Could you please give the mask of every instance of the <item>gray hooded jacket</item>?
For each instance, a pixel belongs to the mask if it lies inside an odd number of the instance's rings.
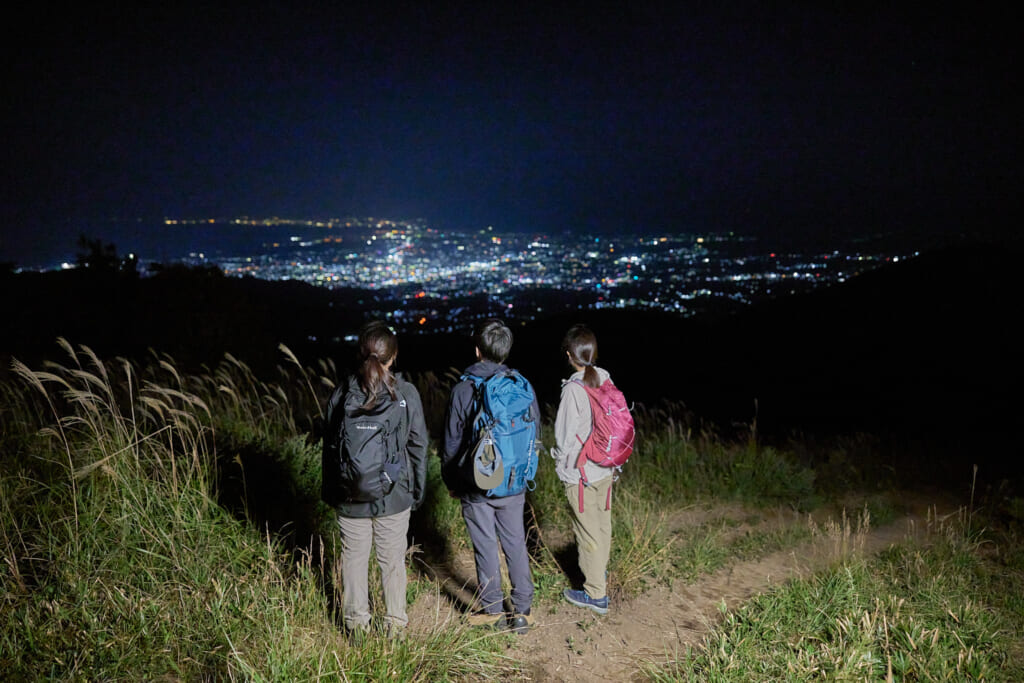
[[[583,381],[584,371],[578,371],[563,381],[559,406],[555,422],[555,446],[550,452],[555,462],[556,473],[561,481],[567,484],[578,484],[580,480],[580,473],[577,467],[577,462],[583,443],[591,433],[592,421],[590,402],[585,388],[573,380]],[[583,466],[588,482],[593,483],[612,476],[615,471],[611,468],[603,467],[588,461]],[[594,365],[601,384],[610,379],[609,372]]]

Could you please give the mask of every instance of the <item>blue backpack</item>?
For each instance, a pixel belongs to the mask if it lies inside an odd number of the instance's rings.
[[[473,479],[479,489],[484,491],[488,497],[504,497],[518,494],[532,484],[538,467],[537,436],[538,429],[537,418],[530,413],[536,396],[529,382],[515,370],[505,370],[486,379],[465,373],[460,379],[474,381],[476,416],[472,424],[476,430],[476,438],[469,455],[472,459]]]

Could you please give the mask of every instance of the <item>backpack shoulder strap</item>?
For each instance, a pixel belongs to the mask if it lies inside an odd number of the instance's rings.
[[[467,373],[460,376],[460,381],[471,382],[473,386],[474,400],[478,398],[482,391],[483,387],[487,380],[479,376]]]
[[[587,397],[589,406],[591,410],[591,432],[585,441],[577,433],[576,437],[581,446],[577,459],[576,466],[579,472],[578,493],[578,502],[580,515],[584,510],[584,487],[589,485],[585,470],[585,466],[588,459],[586,454],[586,450],[593,436],[595,425],[595,399],[591,388],[587,387],[585,383],[578,379],[573,379],[569,382],[577,384],[583,389]],[[610,503],[610,489],[609,491],[609,505]]]
[[[572,379],[567,383],[571,383],[579,385],[582,388],[589,394],[592,389],[585,384],[581,379]]]
[[[594,419],[595,404],[599,405],[596,394],[595,395],[596,389],[589,387],[582,381],[574,378],[571,382],[579,385],[584,391],[592,412],[591,418]]]
[[[340,429],[344,418],[344,406],[348,391],[348,378],[344,377],[336,386],[329,399],[325,411],[324,418],[325,430]]]
[[[401,380],[396,377],[395,390],[396,395],[395,402],[404,409],[399,411],[399,417],[398,432],[401,437],[403,443],[407,439],[409,430],[411,426],[408,416],[409,412],[408,401],[401,388]]]
[[[463,381],[468,381],[473,383],[473,406],[472,410],[473,418],[472,424],[476,426],[481,416],[486,415],[490,418],[484,398],[486,384],[491,378],[485,378],[469,373],[465,373],[459,378]]]

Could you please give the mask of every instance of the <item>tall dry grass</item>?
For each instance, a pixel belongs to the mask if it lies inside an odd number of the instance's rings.
[[[119,358],[106,364],[87,348],[60,341],[68,360],[36,370],[15,362],[15,381],[2,386],[3,445],[22,449],[0,459],[0,537],[4,569],[0,623],[0,678],[7,680],[72,679],[303,680],[348,678],[430,680],[500,675],[514,668],[498,652],[499,646],[458,625],[399,643],[377,638],[352,648],[336,626],[325,569],[331,562],[310,552],[286,552],[276,536],[228,513],[217,499],[218,445],[228,433],[236,446],[248,439],[266,445],[299,438],[297,422],[318,408],[321,398],[308,396],[318,380],[308,375],[285,386],[258,381],[244,364],[229,356],[219,368],[199,376],[184,375],[164,356],[142,370]],[[316,449],[291,449],[308,458]]]

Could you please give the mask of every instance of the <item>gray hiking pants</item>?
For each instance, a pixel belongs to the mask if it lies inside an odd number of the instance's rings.
[[[511,600],[514,613],[524,613],[530,609],[534,592],[527,549],[524,522],[525,492],[517,495],[501,498],[488,498],[481,496],[474,496],[462,499],[462,512],[473,547],[478,583],[477,595],[482,608],[485,612],[497,614],[503,611],[503,597],[498,546],[499,541],[504,554],[511,584]]]
[[[368,566],[371,544],[375,547],[378,563],[380,567],[386,613],[384,621],[400,629],[407,625],[406,600],[407,576],[405,562],[410,509],[392,515],[370,518],[337,517],[342,539],[341,570],[344,590],[343,607],[343,617],[346,628],[352,629],[368,627],[370,622],[368,591]]]

